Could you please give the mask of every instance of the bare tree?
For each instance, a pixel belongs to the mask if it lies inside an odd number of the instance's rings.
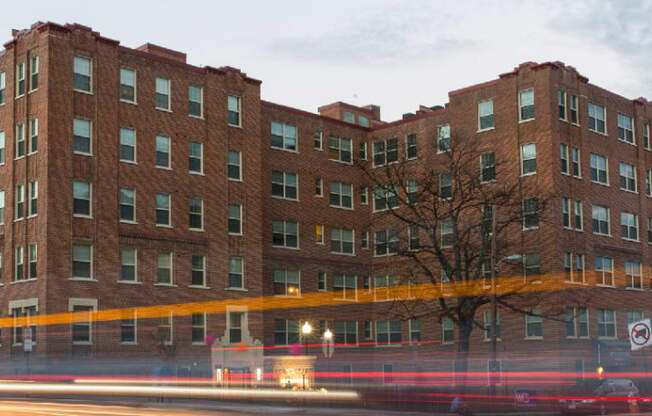
[[[466,374],[470,336],[474,327],[489,329],[476,318],[477,311],[492,300],[490,276],[492,262],[497,269],[499,260],[514,254],[523,255],[527,237],[524,228],[533,228],[546,219],[542,214],[549,198],[537,189],[525,187],[516,162],[498,159],[495,152],[479,150],[487,145],[473,139],[459,139],[452,137],[453,145],[440,150],[438,155],[427,161],[399,161],[399,156],[384,152],[373,163],[357,162],[372,189],[374,208],[385,212],[375,215],[374,224],[387,223],[387,229],[374,234],[376,254],[394,254],[383,267],[397,276],[397,284],[402,287],[412,286],[430,292],[424,296],[403,291],[396,301],[387,303],[387,312],[406,318],[417,318],[423,316],[451,319],[457,328],[458,371]],[[518,271],[518,278],[501,278],[495,302],[502,308],[525,313],[533,313],[529,308],[539,303],[542,290],[530,290],[532,281],[541,282],[535,256],[528,256],[510,269]],[[540,289],[551,289],[541,284]]]

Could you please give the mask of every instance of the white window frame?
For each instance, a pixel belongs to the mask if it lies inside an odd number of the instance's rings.
[[[642,263],[638,261],[627,260],[625,263],[625,289],[630,290],[643,290],[644,287],[643,283],[642,268]]]
[[[26,133],[25,131],[26,129],[25,123],[16,123],[15,146],[15,160],[24,158],[27,152]],[[21,147],[22,144],[22,154],[19,154],[19,150]]]
[[[93,121],[79,117],[73,117],[73,153],[78,155],[89,156],[93,156]],[[89,146],[89,151],[87,152],[75,149],[75,144],[74,142],[75,130],[74,126],[76,121],[88,123],[89,134],[88,136]],[[80,137],[86,137],[84,136],[80,135]]]
[[[126,67],[120,67],[120,80],[119,85],[120,89],[123,85],[133,88],[133,94],[134,98],[133,100],[129,100],[122,98],[122,95],[119,91],[120,101],[123,102],[133,104],[137,104],[137,71],[134,69]],[[133,73],[133,85],[123,84],[122,79],[122,71],[129,71]]]
[[[619,173],[620,187],[619,189],[627,192],[638,193],[637,173],[637,169],[635,165],[632,165],[628,163],[620,161],[619,164]],[[625,170],[631,169],[632,176],[627,175],[627,171],[623,176],[623,168],[627,169]],[[629,182],[633,182],[634,189],[629,189]],[[625,187],[622,186],[622,179],[625,178]]]
[[[527,312],[531,312],[525,314],[525,339],[543,339],[543,319],[540,311],[537,307]],[[541,323],[541,335],[528,335],[528,328],[529,324],[536,324]],[[532,313],[539,316],[533,316],[529,314]]]
[[[170,251],[158,251],[156,258],[156,277],[154,285],[157,286],[176,286],[174,278],[174,252]],[[165,282],[159,281],[158,273],[159,269],[165,270],[169,270],[169,282]],[[161,267],[161,256],[166,256],[168,257],[167,267]]]
[[[565,143],[560,143],[560,168],[561,174],[565,175],[570,176],[571,168],[570,156],[569,145]],[[564,166],[561,165],[561,161],[565,162]]]
[[[596,279],[597,286],[614,287],[615,283],[613,266],[614,268],[614,261],[612,257],[606,256],[601,256],[595,255],[595,271],[600,277],[600,279]],[[604,270],[604,261],[607,259],[610,265],[609,270]],[[610,283],[605,283],[607,275],[608,273]],[[598,258],[600,261],[600,267],[598,270],[597,263]]]
[[[119,283],[129,283],[131,284],[136,283],[140,283],[138,276],[138,252],[137,248],[133,247],[121,247],[120,250],[121,271],[120,276],[118,280]],[[124,280],[122,274],[122,266],[130,267],[134,267],[134,280]],[[126,263],[124,262],[123,253],[126,251],[133,251],[133,264]]]
[[[443,153],[450,152],[451,147],[451,143],[450,124],[446,124],[444,125],[438,126],[437,131],[437,154]],[[442,143],[446,143],[446,140],[448,143],[447,147],[444,150]]]
[[[196,197],[192,197],[190,198],[189,199],[189,216],[194,215],[199,215],[201,224],[199,228],[191,227],[189,223],[189,229],[192,231],[204,231],[204,221],[205,217],[204,212],[204,201],[202,198]],[[199,200],[199,203],[200,209],[199,213],[195,212],[194,213],[191,211],[191,207],[190,202],[193,200]]]
[[[19,184],[15,186],[15,193],[14,198],[15,202],[14,207],[15,217],[14,215],[14,220],[22,220],[25,216],[26,212],[25,199],[25,184]],[[19,217],[19,211],[23,211]],[[22,210],[18,208],[22,206]]]
[[[350,210],[354,210],[354,188],[353,184],[337,181],[330,181],[329,186],[329,206],[336,208]],[[346,188],[348,188],[350,192],[348,196],[350,200],[351,206],[347,206],[343,204],[344,197],[347,196],[344,190]],[[339,204],[332,204],[332,195],[338,196]]]
[[[537,173],[537,168],[536,164],[537,160],[536,151],[536,143],[532,142],[530,143],[525,143],[520,146],[520,164],[521,176],[528,176],[533,175]],[[530,161],[535,160],[535,167],[534,171],[528,172],[526,173],[524,170],[524,165],[526,161]],[[534,149],[534,157],[532,157],[525,159],[524,152],[525,148],[533,145]]]
[[[120,345],[138,345],[138,310],[134,308],[130,311],[132,312],[132,317],[124,317],[130,310],[128,309],[122,311],[121,317],[119,321],[120,329]],[[123,321],[133,321],[133,341],[122,341],[122,332],[123,326],[127,327],[131,327],[131,325],[123,325]]]
[[[23,97],[25,94],[27,89],[25,80],[26,76],[26,62],[19,62],[16,66],[16,74],[15,87],[16,99]],[[21,83],[22,81],[22,93],[19,92]]]
[[[358,290],[357,277],[358,276],[344,273],[334,273],[331,279],[333,287],[333,299],[335,300],[358,301]],[[339,286],[343,289],[336,288],[335,281],[341,278],[342,286]],[[347,278],[352,278],[354,283],[353,288],[349,287],[348,283]],[[349,291],[353,291],[353,297],[348,296]]]
[[[136,224],[137,222],[136,210],[137,206],[137,196],[135,188],[128,188],[124,187],[119,189],[119,194],[120,194],[119,198],[120,222],[125,223]],[[133,210],[133,219],[129,220],[122,218],[121,211],[121,206],[131,206]],[[133,204],[123,203],[122,198],[122,189],[133,192]]]
[[[535,101],[534,90],[533,88],[529,88],[524,90],[519,91],[518,97],[519,111],[519,123],[523,122],[527,122],[535,119],[535,114],[534,110],[533,113],[532,117],[525,119],[522,117],[523,107],[524,109],[523,99],[523,95],[531,93],[532,95],[532,102],[531,106],[535,108]]]
[[[71,343],[74,345],[92,345],[93,343],[94,328],[93,327],[94,319],[93,315],[98,309],[98,300],[93,298],[69,298],[68,303],[68,310],[71,314],[74,313],[74,307],[77,306],[92,307],[93,309],[89,313],[90,315],[88,321],[79,321],[75,320],[71,322],[71,328],[70,326],[71,336]],[[76,323],[87,323],[89,328],[88,335],[88,341],[73,341],[73,328]],[[80,314],[83,312],[75,312]]]
[[[27,206],[27,211],[28,215],[27,218],[31,218],[37,216],[38,212],[38,180],[33,180],[29,182],[29,200]]]
[[[227,179],[231,181],[242,182],[243,175],[242,174],[242,152],[238,150],[230,149],[227,154]],[[231,166],[237,166],[238,170],[238,177],[236,178],[231,177],[228,172],[228,168]],[[229,158],[229,154],[231,153],[237,153],[238,158],[238,162],[237,165],[231,164]]]
[[[635,128],[634,119],[630,116],[621,113],[617,113],[618,140],[631,145],[636,146]],[[632,140],[631,142],[627,140],[627,135],[628,131],[631,135]],[[621,128],[623,131],[624,137],[620,138],[620,132]],[[626,126],[627,122],[629,122],[629,127]]]
[[[228,95],[227,98],[227,125],[233,127],[242,127],[242,100],[240,96],[232,95]],[[237,124],[233,124],[229,122],[228,117],[228,112],[232,112],[237,113],[238,117],[238,122]],[[230,103],[229,100],[231,99],[235,99],[237,104],[237,111],[232,110],[228,107],[230,107]]]
[[[80,218],[93,219],[93,184],[82,180],[73,180],[73,217]],[[76,198],[74,194],[74,187],[75,183],[88,184],[89,194],[88,200],[89,206],[89,214],[80,214],[74,212],[74,199],[84,200],[84,198]]]
[[[243,234],[243,208],[242,204],[236,203],[229,203],[227,206],[227,231],[229,235],[240,236],[244,235]],[[229,219],[230,220],[236,220],[236,218],[239,222],[239,232],[233,232],[229,231],[228,226]],[[237,206],[239,211],[239,215],[237,218],[235,217],[230,216],[229,208],[232,206],[234,207]]]
[[[189,116],[194,118],[203,119],[204,117],[204,91],[203,87],[202,87],[190,84],[188,88],[188,99],[189,103],[198,103],[200,108],[199,109],[199,115],[192,114],[191,115],[189,110],[188,114]],[[199,102],[195,101],[191,99],[191,95],[190,93],[192,88],[195,88],[199,90]]]
[[[332,254],[342,255],[355,256],[356,251],[355,248],[355,229],[331,228],[331,244],[330,249]],[[352,249],[351,253],[344,251],[344,243],[347,243],[349,241],[344,240],[344,232],[351,232],[351,241],[350,241]],[[340,244],[341,251],[332,251],[333,245],[333,241],[339,241],[339,246]],[[339,233],[340,240],[336,240],[335,237],[336,233]]]
[[[93,71],[94,69],[93,60],[91,57],[76,55],[73,58],[73,76],[78,73],[74,69],[74,61],[78,59],[80,60],[84,60],[88,61],[89,65],[89,73],[88,75],[80,73],[78,74],[89,77],[89,90],[85,90],[74,88],[74,79],[73,82],[73,89],[74,91],[92,95],[94,88]]]
[[[272,170],[272,185],[276,184],[282,188],[282,195],[276,195],[272,193],[272,198],[282,199],[286,200],[295,201],[299,201],[299,175],[294,172],[289,172],[278,170]],[[296,197],[294,198],[288,196],[288,188],[292,187],[288,182],[288,177],[292,177],[290,176],[294,176],[295,181],[294,185]],[[281,182],[275,181],[274,176],[275,173],[280,174],[281,178]]]
[[[596,177],[595,181],[591,176],[591,182],[605,186],[610,186],[609,175],[609,168],[608,157],[595,153],[591,153],[590,166],[591,170],[596,169]],[[605,164],[605,170],[604,168],[606,182],[602,182],[598,179],[600,179],[600,173],[603,170],[599,168],[598,165],[600,159],[603,159]],[[595,160],[596,168],[593,167],[593,161]]]
[[[595,218],[595,208],[599,208],[601,212],[603,208],[606,212],[607,234],[602,233],[598,231],[597,232],[593,229],[593,225],[592,223],[592,228],[593,234],[611,237],[612,236],[611,232],[610,217],[610,208],[605,206],[597,205],[592,205],[592,222]],[[597,219],[599,222],[603,220],[599,218],[598,218]]]
[[[626,237],[623,235],[621,236],[623,240],[635,242],[639,242],[640,239],[638,215],[630,212],[622,211],[621,214],[621,234],[622,232],[622,227],[627,227],[628,232]],[[636,238],[629,237],[632,227],[636,234]],[[632,225],[630,220],[633,220],[633,225]]]
[[[168,112],[172,112],[171,105],[171,80],[165,78],[155,77],[155,109]],[[167,96],[167,108],[162,107],[158,107],[156,98],[156,94],[165,95]],[[159,81],[165,81],[166,85],[166,93],[160,92],[158,90],[158,85]]]
[[[171,194],[167,193],[159,193],[154,194],[155,204],[155,227],[161,227],[172,228],[172,199]],[[157,214],[156,216],[158,210],[163,211],[167,211],[168,217],[168,221],[166,224],[158,223]],[[159,208],[157,200],[159,195],[167,197],[168,204],[167,208]]]
[[[245,281],[245,264],[244,257],[239,255],[233,255],[229,257],[228,270],[228,280],[227,289],[238,289],[242,290],[246,288]],[[240,286],[235,286],[231,285],[231,275],[238,275],[240,280]],[[233,261],[239,262],[240,270],[239,271],[235,271],[230,267],[234,264]]]
[[[27,155],[32,155],[38,153],[38,118],[30,118],[29,121],[29,142],[28,144]]]
[[[607,112],[606,107],[599,105],[589,101],[587,105],[589,121],[588,122],[588,130],[596,133],[602,135],[607,136],[608,134],[607,129],[608,131],[607,124],[607,115],[606,117]],[[591,109],[593,106],[594,112],[601,108],[602,111],[602,118],[594,117],[591,116]],[[598,121],[602,121],[604,124],[604,131],[600,131],[598,128]],[[590,128],[591,122],[591,118],[595,119],[595,129]],[[594,114],[597,116],[599,114]]]
[[[495,128],[495,121],[493,103],[493,99],[485,99],[487,100],[482,100],[478,102],[477,106],[478,116],[477,128],[478,128],[477,132],[481,132],[491,130]],[[492,116],[492,121],[491,126],[482,129],[482,125],[481,121],[482,117],[487,117]],[[482,114],[484,113],[481,110],[481,106],[485,103],[491,103],[491,113]]]
[[[611,309],[599,308],[597,312],[598,334],[597,334],[599,339],[616,339],[618,334],[617,327],[617,314],[615,310]],[[609,335],[600,335],[600,327],[601,325],[605,326],[605,330],[610,324],[613,324],[614,331],[613,332],[613,336]],[[611,314],[610,320],[600,320],[601,316],[600,316],[602,311],[606,315],[602,317],[607,319],[607,312],[610,312]]]
[[[582,179],[581,156],[581,150],[577,147],[573,146],[571,149],[571,158],[570,163],[571,173],[574,178]],[[577,174],[575,174],[575,163],[577,166]]]

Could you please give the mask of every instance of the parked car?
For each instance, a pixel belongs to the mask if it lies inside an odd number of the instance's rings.
[[[594,390],[592,395],[588,395],[585,397],[579,397],[559,400],[560,408],[562,414],[600,414],[604,415],[610,413],[628,413],[631,404],[643,409],[652,407],[652,399],[648,398],[641,398],[639,389],[631,379],[606,379]]]

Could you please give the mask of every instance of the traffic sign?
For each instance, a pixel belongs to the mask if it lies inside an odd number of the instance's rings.
[[[650,319],[647,319],[632,323],[631,322],[628,326],[630,336],[631,350],[637,350],[652,345],[651,332],[651,328]]]

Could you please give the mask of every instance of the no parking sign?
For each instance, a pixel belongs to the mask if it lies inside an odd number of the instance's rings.
[[[650,319],[645,319],[640,321],[628,324],[628,326],[630,341],[632,350],[636,350],[652,345]]]

